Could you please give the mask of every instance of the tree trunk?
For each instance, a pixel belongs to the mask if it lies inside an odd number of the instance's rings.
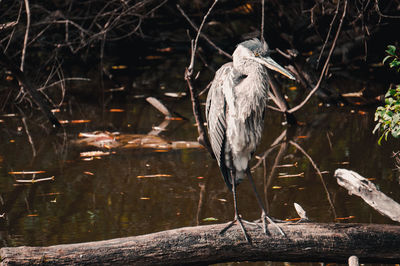
[[[0,253],[3,265],[53,264],[62,265],[81,264],[144,265],[207,264],[219,262],[238,261],[305,261],[346,262],[350,256],[354,255],[358,257],[361,263],[369,262],[394,263],[400,262],[400,226],[369,224],[326,224],[306,223],[290,224],[280,224],[286,236],[279,234],[274,226],[268,225],[270,235],[265,235],[259,227],[246,225],[252,244],[246,242],[239,226],[235,225],[221,236],[220,232],[227,224],[221,224],[182,228],[145,235],[85,243],[60,245],[45,247],[2,247]]]

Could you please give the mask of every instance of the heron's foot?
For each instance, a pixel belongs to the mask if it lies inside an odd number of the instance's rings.
[[[240,226],[245,238],[248,243],[251,243],[251,240],[244,226],[244,222],[245,223],[252,226],[260,226],[256,223],[247,221],[247,220],[242,219],[240,215],[235,215],[235,216],[234,220],[229,223],[226,227],[221,230],[220,234],[223,234],[230,228],[235,224],[238,223]]]
[[[268,235],[267,226],[267,221],[274,226],[275,226],[278,231],[282,236],[286,236],[282,229],[280,228],[274,220],[279,221],[277,220],[272,218],[267,215],[266,214],[264,211],[262,211],[261,218],[262,225],[264,233],[267,235]]]

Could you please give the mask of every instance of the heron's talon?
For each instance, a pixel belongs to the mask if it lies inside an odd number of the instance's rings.
[[[249,244],[251,244],[251,240],[243,224],[244,223],[251,224],[249,225],[254,225],[254,224],[243,219],[242,219],[240,215],[235,216],[234,220],[230,222],[227,226],[220,231],[221,236],[223,234],[230,228],[235,224],[238,223],[240,226],[246,240]]]

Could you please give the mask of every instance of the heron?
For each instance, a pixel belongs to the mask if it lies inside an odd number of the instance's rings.
[[[266,42],[255,38],[239,43],[232,55],[233,61],[225,64],[218,69],[212,82],[207,96],[206,107],[206,117],[211,146],[224,180],[227,186],[233,195],[235,216],[233,220],[222,232],[237,222],[239,223],[246,239],[249,243],[249,237],[242,222],[248,222],[242,219],[238,212],[236,190],[238,184],[247,177],[251,184],[262,212],[261,219],[265,233],[267,235],[266,222],[274,224],[283,236],[284,232],[280,229],[266,213],[264,206],[257,192],[249,166],[249,162],[262,136],[264,120],[264,110],[268,101],[269,79],[267,68],[278,72],[291,79],[295,79],[292,74],[273,60],[270,56],[270,51]]]

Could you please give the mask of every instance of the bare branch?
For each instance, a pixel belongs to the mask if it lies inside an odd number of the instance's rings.
[[[264,36],[264,23],[265,17],[264,19],[265,15],[265,0],[261,0],[262,8],[261,21],[260,38],[261,42],[264,42],[265,41]]]
[[[25,33],[23,47],[21,56],[21,60],[20,69],[22,72],[24,71],[24,67],[25,57],[27,45],[29,35],[30,23],[31,22],[30,15],[30,11],[29,2],[28,0],[24,0],[26,12],[27,21]]]
[[[382,13],[381,12],[379,6],[379,1],[377,0],[375,0],[375,9],[379,16],[387,18],[400,19],[400,16],[396,16],[386,15]]]
[[[328,33],[327,33],[325,41],[319,55],[317,62],[317,67],[316,67],[318,70],[320,60],[321,60],[322,55],[329,38],[333,25],[333,24],[336,19],[339,9],[340,4],[340,0],[337,2],[337,6],[335,11],[334,16],[331,21]]]
[[[293,108],[292,108],[286,112],[291,113],[293,113],[302,108],[308,101],[311,97],[318,89],[321,83],[323,76],[324,76],[328,66],[332,53],[335,48],[338,37],[341,31],[342,26],[344,18],[346,14],[347,4],[347,0],[345,0],[344,4],[343,13],[333,42],[327,58],[323,68],[321,72],[320,77],[316,85],[315,86],[307,96],[300,104]]]
[[[225,56],[230,59],[232,59],[232,56],[220,48],[203,33],[201,33],[200,37],[202,37],[204,39],[221,54]],[[177,9],[180,11],[183,16],[196,31],[198,31],[198,28],[194,23],[187,15],[182,9],[179,5],[177,5]]]

